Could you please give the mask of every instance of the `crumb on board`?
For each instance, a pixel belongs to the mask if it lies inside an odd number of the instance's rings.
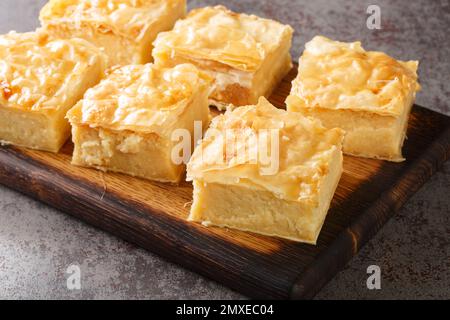
[[[103,171],[99,171],[100,176],[103,184],[103,190],[102,194],[100,198],[100,200],[104,200],[103,199],[105,195],[107,190],[107,186]]]

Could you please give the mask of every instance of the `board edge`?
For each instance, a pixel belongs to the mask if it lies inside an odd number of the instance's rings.
[[[313,298],[358,252],[403,206],[442,166],[450,157],[450,125],[440,134],[420,157],[416,159],[393,186],[382,194],[375,202],[352,222],[348,227],[344,229],[326,250],[320,253],[318,257],[299,274],[290,291],[289,298],[293,300],[308,300]],[[404,179],[413,175],[414,179]],[[403,191],[408,189],[408,193]]]

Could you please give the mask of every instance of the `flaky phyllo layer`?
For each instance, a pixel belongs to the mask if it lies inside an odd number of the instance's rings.
[[[339,129],[327,130],[317,121],[304,117],[300,114],[288,112],[276,108],[262,97],[257,105],[241,107],[214,118],[201,144],[195,151],[188,165],[188,179],[228,185],[246,186],[250,188],[270,191],[281,199],[308,202],[312,204],[317,203],[320,190],[320,184],[324,176],[328,174],[328,165],[335,150],[340,148],[344,133]],[[267,148],[268,157],[274,156],[270,153],[276,152],[276,156],[271,159],[277,162],[276,171],[268,172],[268,164],[261,160],[261,150],[254,150],[262,146],[257,141],[270,144]],[[277,144],[277,149],[273,149],[271,144]]]
[[[50,113],[59,110],[71,98],[71,93],[78,90],[87,70],[97,63],[104,63],[105,59],[99,50],[91,44],[81,39],[61,40],[50,40],[45,32],[16,33],[11,32],[0,37],[0,106],[7,108],[19,109],[25,111]]]
[[[412,93],[418,91],[420,87],[417,81],[417,75],[418,61],[403,62],[390,57],[384,53],[364,50],[360,42],[346,43],[334,41],[321,36],[317,36],[307,43],[305,50],[299,62],[298,76],[293,82],[291,94],[286,102],[296,108],[320,108],[338,110],[364,111],[380,115],[399,116],[403,114]]]
[[[158,22],[161,16],[165,14],[185,0],[50,0],[43,9],[40,14],[40,19],[43,25],[67,23],[79,28],[87,24],[104,33],[113,32],[124,37],[131,38],[138,41],[144,37],[146,32],[153,24]]]
[[[243,71],[256,71],[270,54],[279,47],[282,41],[293,32],[291,27],[272,20],[259,18],[253,15],[238,14],[230,11],[222,6],[217,6],[192,10],[185,19],[178,21],[172,31],[160,34],[154,44],[155,48],[153,56],[170,55],[173,50],[178,54],[199,59],[215,61]]]
[[[115,130],[131,130],[137,132],[151,132],[170,136],[171,130],[177,129],[177,122],[180,116],[184,113],[199,90],[203,90],[209,86],[210,79],[192,65],[184,64],[169,69],[156,67],[152,64],[132,65],[116,68],[102,81],[96,86],[90,89],[85,93],[84,98],[67,114],[70,122],[80,125],[84,124],[93,127],[100,127]]]

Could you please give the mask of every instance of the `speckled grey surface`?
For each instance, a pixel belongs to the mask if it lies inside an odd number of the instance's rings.
[[[159,299],[170,298],[234,299],[243,297],[239,294],[170,263],[154,255],[89,226],[51,208],[0,186],[0,298],[12,299],[61,298]],[[362,40],[366,48],[380,50],[402,59],[417,59],[421,60],[420,75],[423,89],[418,98],[418,103],[433,109],[450,115],[449,99],[450,95],[449,77],[450,73],[450,1],[378,1],[295,1],[230,0],[223,2],[233,9],[274,18],[292,25],[296,30],[292,55],[297,59],[306,41],[317,33],[341,40]],[[404,207],[354,259],[318,294],[317,298],[373,298],[380,299],[403,298],[450,298],[450,163],[447,163]],[[0,5],[0,32],[30,30],[37,26],[37,13],[45,0],[1,0]],[[366,9],[369,4],[380,5],[382,17],[382,30],[373,31],[366,28]],[[382,273],[381,290],[371,291],[366,288],[366,268],[371,264],[379,265]],[[74,263],[81,267],[81,290],[69,291],[66,285],[66,268]],[[219,3],[222,1],[190,1],[190,7]]]

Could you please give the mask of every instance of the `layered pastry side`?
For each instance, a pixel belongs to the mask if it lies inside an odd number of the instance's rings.
[[[200,72],[195,66],[188,64],[179,65],[173,68],[158,68],[151,64],[144,65],[132,65],[114,68],[109,75],[96,86],[88,90],[82,99],[68,112],[67,116],[72,126],[72,137],[74,144],[72,163],[79,166],[93,167],[105,171],[115,171],[152,180],[177,183],[183,175],[185,166],[174,158],[172,153],[179,141],[173,138],[174,130],[184,130],[189,138],[189,148],[194,136],[195,121],[200,121],[200,131],[209,125],[209,114],[208,97],[211,79]]]
[[[106,58],[98,49],[88,42],[82,39],[60,40],[50,40],[47,34],[43,32],[16,33],[12,32],[0,36],[0,143],[17,145],[46,151],[57,152],[70,136],[70,126],[65,117],[66,112],[77,103],[87,89],[98,83],[104,74],[104,70],[106,66]]]
[[[320,119],[325,127],[331,128],[338,127],[346,131],[343,147],[344,153],[362,157],[382,159],[396,162],[403,161],[402,148],[405,138],[410,111],[415,99],[416,93],[420,88],[417,75],[418,61],[403,62],[395,59],[381,52],[364,51],[360,42],[348,43],[334,41],[318,35],[306,44],[305,50],[299,61],[298,75],[292,83],[291,92],[286,101],[287,109]]]
[[[318,120],[307,118],[298,113],[294,113],[276,108],[262,97],[256,105],[238,107],[214,118],[201,143],[195,150],[187,168],[187,179],[193,181],[194,189],[193,202],[189,217],[190,221],[202,222],[206,226],[226,227],[315,244],[321,229],[343,169],[343,158],[341,148],[344,132],[340,129],[325,129]]]
[[[79,37],[87,40],[100,47],[104,48],[105,52],[109,57],[109,66],[117,65],[140,64],[151,62],[152,43],[159,32],[170,30],[174,25],[176,20],[185,16],[186,12],[186,0],[50,0],[42,9],[40,13],[40,20],[43,27],[56,38],[66,38]]]
[[[292,68],[290,52],[293,30],[290,26],[271,20],[262,18],[252,15],[234,13],[222,6],[216,6],[192,10],[185,19],[179,20],[172,31],[160,33],[154,43],[153,57],[156,64],[164,66],[172,66],[182,63],[192,63],[215,79],[209,103],[221,109],[230,104],[237,106],[256,104],[260,96],[268,97],[282,79]]]

